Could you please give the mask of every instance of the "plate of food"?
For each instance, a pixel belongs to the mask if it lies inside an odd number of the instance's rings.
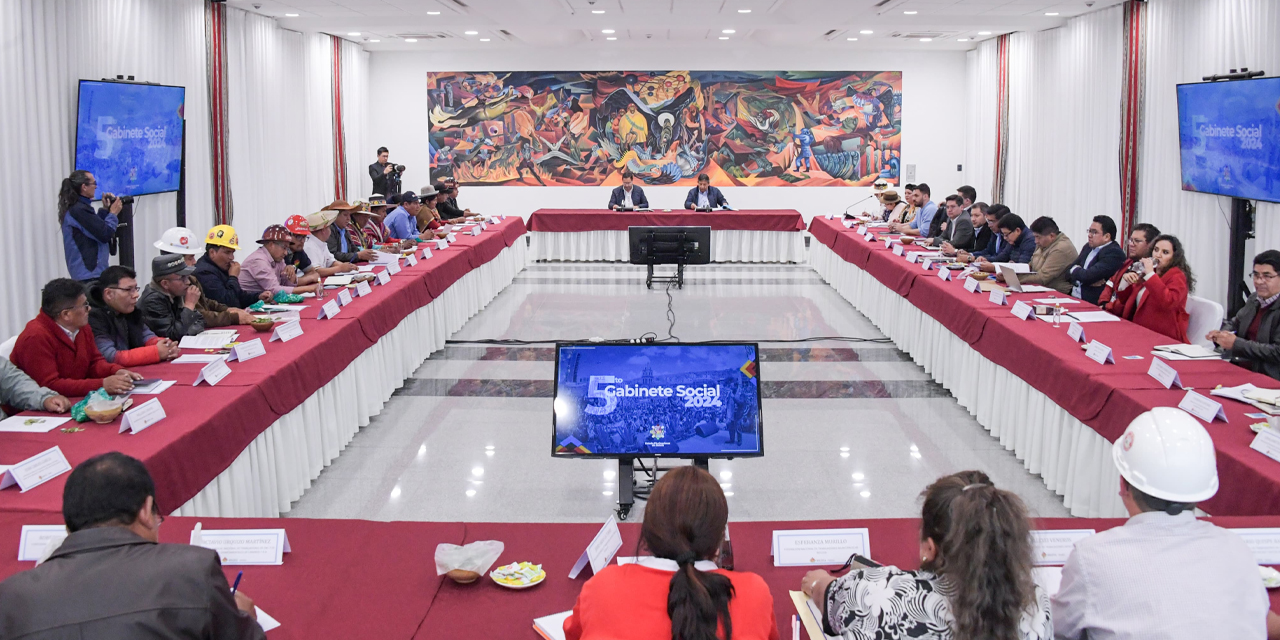
[[[1280,588],[1280,571],[1268,566],[1259,566],[1259,569],[1263,583],[1266,589],[1273,589]]]
[[[490,572],[490,577],[501,586],[512,589],[525,589],[541,583],[546,578],[546,574],[542,567],[528,562],[518,562],[499,567]]]

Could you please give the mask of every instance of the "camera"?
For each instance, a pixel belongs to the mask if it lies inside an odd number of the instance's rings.
[[[122,205],[132,205],[135,199],[134,196],[117,196],[113,195],[109,199],[104,197],[104,205],[111,206],[116,200],[120,201]]]
[[[392,168],[393,173],[403,173],[406,169],[405,165],[393,165],[393,170]]]

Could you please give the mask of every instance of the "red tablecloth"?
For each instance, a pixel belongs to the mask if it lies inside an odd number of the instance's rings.
[[[670,212],[620,212],[605,210],[577,209],[541,209],[534,212],[529,219],[529,230],[537,232],[575,232],[611,230],[624,231],[633,226],[709,226],[714,230],[730,230],[796,232],[805,230],[802,215],[796,210],[754,210],[699,212],[684,210],[674,210]]]
[[[229,362],[232,372],[215,387],[191,387],[202,365],[157,364],[133,369],[146,377],[178,381],[159,396],[137,396],[136,403],[158,397],[168,416],[163,421],[137,435],[119,435],[120,418],[109,424],[82,423],[83,432],[65,433],[58,429],[45,434],[0,433],[0,464],[12,464],[57,445],[73,466],[101,452],[118,450],[143,460],[156,481],[159,505],[168,513],[186,503],[227,467],[259,435],[282,416],[295,409],[413,311],[431,301],[469,271],[490,260],[526,232],[522,219],[512,216],[476,237],[460,236],[458,242],[392,277],[390,284],[376,287],[368,298],[356,298],[333,319],[317,320],[319,305],[336,297],[336,290],[329,290],[324,300],[308,299],[300,315],[304,334],[287,342],[269,342],[271,333],[256,333],[249,327],[238,327],[241,341],[261,337],[267,354],[246,362]],[[59,512],[65,474],[23,494],[14,487],[0,492],[0,510]]]
[[[1081,346],[1066,335],[1066,321],[1058,328],[1039,320],[1020,320],[1012,315],[1010,306],[991,304],[988,294],[968,293],[959,280],[943,281],[933,271],[893,254],[882,241],[869,242],[836,220],[815,217],[810,226],[811,234],[843,259],[860,268],[957,335],[986,358],[1012,372],[1108,440],[1115,441],[1135,416],[1156,406],[1177,406],[1186,391],[1166,390],[1148,374],[1153,346],[1174,343],[1172,339],[1128,321],[1083,324],[1087,338],[1111,346],[1117,363],[1102,366],[1084,356]],[[1215,422],[1207,427],[1215,440],[1222,491],[1203,506],[1216,515],[1260,515],[1280,513],[1280,464],[1247,447],[1254,434],[1247,428],[1254,420],[1243,417],[1254,408],[1222,398],[1230,423]],[[1205,392],[1219,384],[1232,386],[1248,382],[1271,389],[1280,386],[1277,381],[1219,360],[1167,362],[1178,371],[1183,385]],[[1011,294],[1008,304],[1051,296],[1064,297],[1057,293]],[[1063,306],[1068,311],[1098,309],[1082,302]],[[1123,356],[1141,356],[1130,361]]]

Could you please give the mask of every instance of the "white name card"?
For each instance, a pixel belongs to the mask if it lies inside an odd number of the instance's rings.
[[[27,561],[39,562],[50,549],[50,544],[59,546],[68,535],[65,525],[23,525],[21,531],[18,555],[18,561],[23,562]]]
[[[198,385],[201,381],[207,382],[210,386],[214,386],[221,380],[231,373],[231,371],[224,358],[220,358],[204,366],[194,383],[193,381],[193,387]]]
[[[416,266],[418,263],[418,259],[415,251],[406,255],[406,263],[410,266]]]
[[[317,320],[330,319],[339,314],[341,308],[337,299],[331,299],[323,304],[320,311],[317,316]]]
[[[345,306],[350,305],[353,299],[349,289],[345,287],[338,291],[337,299],[341,306]]]
[[[478,222],[478,225],[482,231],[487,229],[487,227],[486,223],[482,220]],[[832,218],[834,217],[833,215]]]
[[[299,321],[292,321],[275,327],[272,336],[268,342],[278,340],[286,342],[303,334],[303,330]]]
[[[244,362],[260,356],[265,355],[265,348],[260,338],[256,338],[252,340],[238,343],[232,348],[227,360]]]
[[[616,519],[611,515],[603,526],[574,565],[569,575],[570,580],[576,578],[589,562],[593,574],[597,573],[608,565],[622,545],[622,540]]]
[[[498,217],[494,216],[488,218],[490,224],[500,224],[501,220],[503,220]]]
[[[482,229],[478,226],[472,226],[470,230],[470,235],[475,236],[481,236]]]
[[[1011,311],[1012,315],[1022,320],[1026,320],[1032,317],[1034,312],[1034,309],[1024,301],[1018,301],[1012,306]]]
[[[893,240],[887,237],[885,238],[884,239],[885,247],[888,248],[892,248],[893,244],[894,244]]]
[[[391,279],[390,274],[388,270],[384,270],[377,273],[377,282],[381,285],[385,285],[389,283]]]
[[[386,271],[391,275],[395,275],[401,272],[401,267],[398,258],[386,264]]]
[[[1077,542],[1096,533],[1094,529],[1078,529],[1076,530],[1032,530],[1033,556],[1033,565],[1064,565]]]
[[[941,280],[948,281],[952,280],[951,270],[946,268],[940,268],[938,271],[938,276]]]
[[[438,239],[435,241],[435,245],[436,250],[442,250],[447,249],[448,245],[448,239]]]
[[[990,293],[989,300],[994,304],[1002,306],[1006,304],[1006,299],[1005,292],[999,289],[993,289]]]
[[[449,243],[452,243],[457,241],[457,236],[453,233],[451,232],[447,234],[446,239]]]
[[[931,270],[934,263],[934,260],[931,258],[925,258],[922,263],[922,270]]]
[[[430,248],[423,248],[422,255],[422,259],[428,259],[432,258],[432,253]]]
[[[14,465],[6,467],[0,465],[0,490],[17,483],[21,492],[25,492],[42,484],[53,478],[70,471],[72,467],[66,459],[58,446],[51,448]]]
[[[124,413],[119,433],[129,432],[135,434],[164,419],[166,414],[158,398],[154,398]]]
[[[874,235],[870,232],[866,232],[864,235],[865,240],[868,242],[873,242],[875,238],[874,239]]]
[[[1219,417],[1224,423],[1228,421],[1223,408],[1221,404],[1189,389],[1177,407],[1210,424]]]
[[[864,528],[842,529],[778,530],[773,531],[772,553],[775,566],[808,566],[841,565],[852,555],[856,553],[865,556],[870,556],[868,529]]]
[[[1072,321],[1070,324],[1067,331],[1068,336],[1077,342],[1086,342],[1084,327],[1080,323]]]
[[[867,229],[866,225],[859,225],[856,231],[859,235],[864,235],[867,233]]]
[[[356,292],[357,296],[362,297],[370,295],[372,292],[371,286],[369,285],[367,281],[360,281],[356,286]]]
[[[1280,462],[1280,434],[1269,428],[1260,430],[1251,443],[1249,447],[1279,462]],[[1,484],[0,488],[4,488]]]
[[[1111,348],[1095,340],[1089,343],[1085,355],[1099,364],[1114,364],[1115,360]]]
[[[1174,385],[1181,389],[1183,386],[1180,380],[1178,372],[1172,367],[1160,358],[1152,358],[1148,373],[1151,377],[1160,382],[1166,389],[1170,389]]]
[[[830,213],[824,215],[827,220],[833,220],[836,214]]]
[[[285,529],[246,529],[230,530],[193,530],[189,544],[211,549],[217,552],[223,565],[281,565],[283,561],[283,554],[291,551]]]
[[[854,221],[853,220],[845,219],[846,220],[842,220],[842,224],[845,228],[849,229],[853,227],[854,223]]]
[[[894,255],[903,256],[905,252],[904,246],[900,243],[894,243],[892,247],[892,251]]]
[[[966,277],[964,282],[964,286],[965,290],[974,293],[980,293],[980,285],[979,281],[971,277]]]
[[[1242,539],[1254,554],[1256,563],[1260,565],[1280,565],[1280,528],[1245,528],[1241,529],[1230,529]]]

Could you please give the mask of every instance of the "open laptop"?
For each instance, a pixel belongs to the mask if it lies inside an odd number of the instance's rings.
[[[1008,290],[1018,293],[1037,293],[1055,291],[1052,288],[1039,285],[1024,285],[1020,283],[1017,272],[1011,267],[1002,264],[998,267]]]

